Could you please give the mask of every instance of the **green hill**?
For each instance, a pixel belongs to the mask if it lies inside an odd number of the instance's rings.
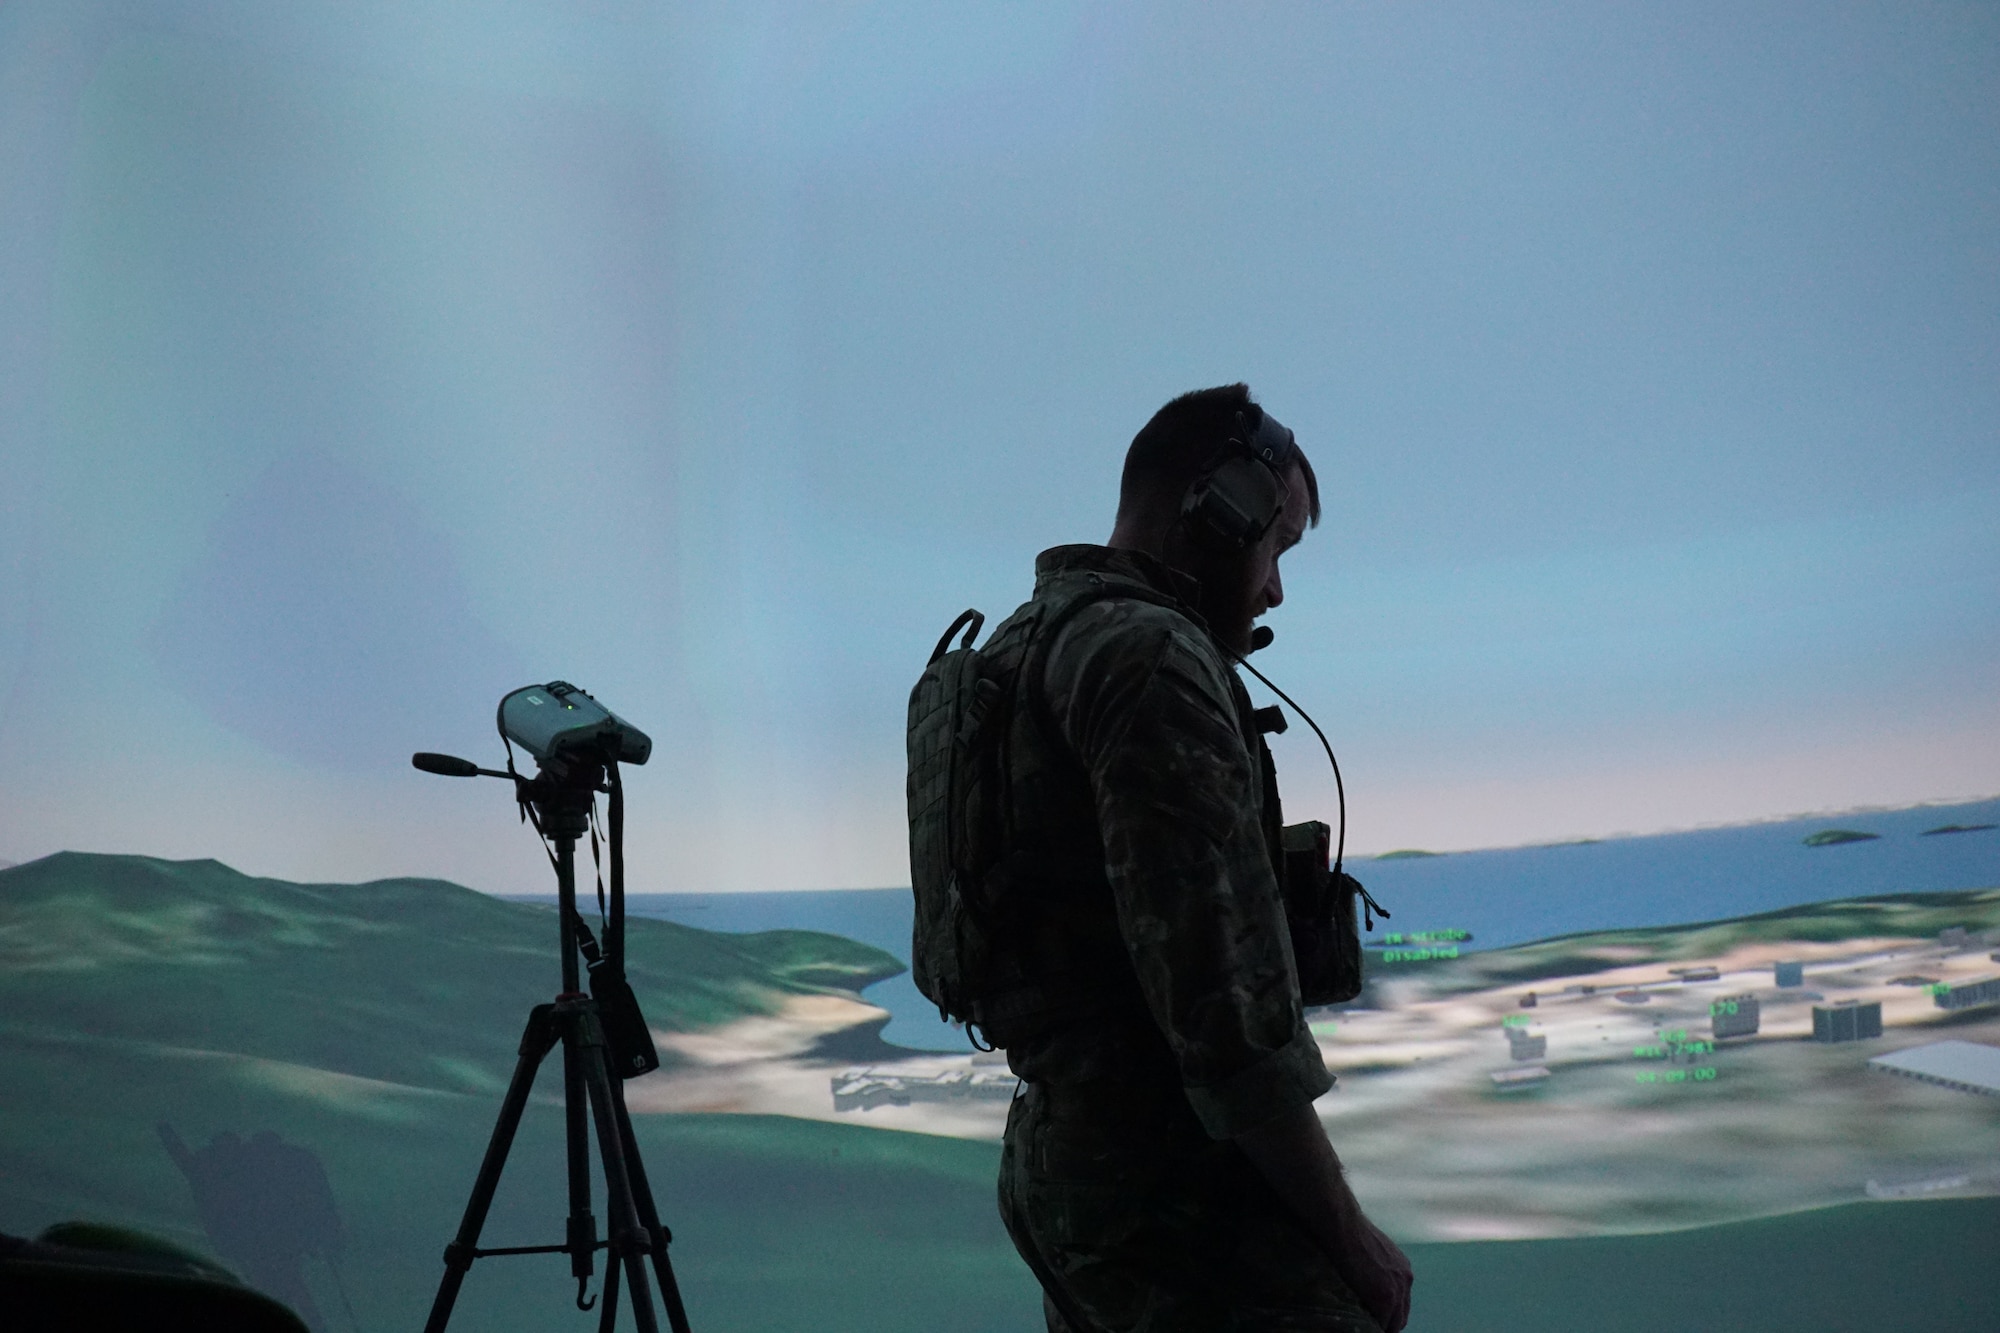
[[[1833,846],[1867,841],[1878,840],[1881,835],[1869,832],[1835,828],[1816,832],[1805,837],[1802,841],[1804,846],[1813,847]]]
[[[484,1090],[505,1082],[527,1010],[559,989],[555,917],[551,909],[510,904],[441,880],[397,879],[353,885],[303,884],[247,876],[216,862],[64,853],[0,872],[0,1030],[187,1047],[279,1060],[336,1073],[440,1090]],[[903,970],[898,959],[837,936],[795,931],[725,936],[657,920],[628,921],[628,973],[650,1023],[670,1031],[698,1028],[774,1009],[788,995],[861,988]]]
[[[348,1230],[345,1284],[364,1332],[420,1326],[488,1134],[528,1008],[557,988],[554,914],[430,879],[315,886],[246,876],[218,863],[66,853],[0,872],[0,1233],[32,1234],[61,1219],[116,1221],[207,1249],[188,1188],[165,1154],[154,1127],[166,1121],[197,1146],[218,1132],[271,1129],[322,1158]],[[763,1116],[640,1116],[636,1125],[698,1329],[1015,1329],[1038,1303],[993,1211],[997,1145]],[[854,991],[902,970],[892,955],[836,936],[793,930],[731,936],[640,918],[627,922],[630,977],[653,1027],[684,1030],[775,1010],[788,996]],[[486,1232],[489,1244],[545,1244],[562,1238],[563,1158],[555,1072],[544,1069]],[[575,1311],[562,1257],[484,1260],[470,1278],[453,1327],[506,1330],[548,1327]],[[308,1266],[322,1309],[340,1309],[330,1270]]]

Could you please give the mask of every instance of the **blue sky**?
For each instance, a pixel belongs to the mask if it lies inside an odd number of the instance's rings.
[[[656,759],[632,778],[634,863],[654,890],[902,883],[902,700],[929,644],[961,606],[1011,610],[1042,546],[1106,535],[1123,445],[1158,403],[1186,388],[1245,378],[1314,456],[1329,519],[1292,557],[1265,669],[1312,709],[1343,751],[1358,849],[1500,845],[2000,792],[2000,17],[1978,5],[669,6],[609,3],[19,3],[0,13],[0,168],[5,168],[0,440],[10,481],[0,512],[0,859],[71,847],[205,857],[294,878],[436,873],[497,890],[542,887],[501,791],[411,773],[417,747],[494,757],[492,703],[525,681],[569,677],[654,734]],[[1293,816],[1321,813],[1331,788],[1302,729],[1278,754]]]

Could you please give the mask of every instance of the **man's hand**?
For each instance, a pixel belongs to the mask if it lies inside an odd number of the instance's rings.
[[[1366,1218],[1346,1181],[1338,1159],[1311,1105],[1303,1104],[1235,1137],[1236,1143],[1329,1256],[1358,1299],[1386,1333],[1399,1333],[1408,1322],[1413,1277],[1410,1262],[1400,1247]]]

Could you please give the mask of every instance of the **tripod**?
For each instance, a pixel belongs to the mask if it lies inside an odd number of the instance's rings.
[[[553,1002],[533,1007],[520,1044],[518,1060],[457,1233],[444,1252],[445,1269],[424,1332],[443,1333],[466,1275],[475,1259],[513,1254],[566,1253],[578,1285],[576,1305],[586,1311],[593,1305],[585,1297],[599,1243],[591,1209],[590,1132],[592,1120],[606,1185],[609,1235],[598,1330],[609,1333],[615,1324],[621,1274],[630,1287],[633,1312],[640,1333],[658,1333],[645,1261],[649,1256],[672,1333],[691,1333],[667,1251],[671,1235],[659,1219],[613,1062],[641,1072],[657,1063],[649,1047],[641,1059],[607,1039],[607,1001],[612,1030],[639,1020],[622,980],[622,796],[615,757],[571,754],[545,766],[534,780],[477,768],[462,759],[441,767],[444,756],[416,755],[417,766],[430,771],[512,777],[523,809],[551,842],[558,883],[562,990]],[[559,1043],[562,1052],[569,1208],[564,1244],[480,1249],[480,1235],[541,1063]],[[613,909],[603,961],[575,909],[575,842],[588,831],[593,798],[600,788],[610,792]],[[593,991],[606,979],[612,989],[596,998],[580,990],[579,951],[591,956]]]

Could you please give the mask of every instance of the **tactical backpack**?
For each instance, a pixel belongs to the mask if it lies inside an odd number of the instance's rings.
[[[910,697],[907,730],[908,766],[907,789],[911,871],[915,908],[912,950],[913,979],[921,993],[938,1005],[941,1016],[963,1023],[977,1021],[975,999],[991,934],[967,901],[968,891],[976,886],[980,873],[966,834],[979,824],[978,809],[993,800],[994,767],[980,761],[984,751],[998,749],[990,721],[1006,687],[983,667],[981,653],[971,645],[985,622],[983,614],[970,608],[953,621],[938,643]],[[963,628],[965,634],[955,650],[950,641]]]
[[[1052,596],[1033,599],[995,629],[983,649],[973,647],[985,617],[971,609],[956,618],[940,639],[909,698],[907,806],[914,905],[911,973],[919,989],[949,1019],[990,1040],[1001,1041],[1055,1016],[1093,1007],[1103,998],[1102,972],[1125,965],[1083,776],[1063,769],[1047,744],[1009,748],[1009,732],[1045,743],[1055,731],[1035,691],[1020,687],[1041,669],[1040,648],[1081,608],[1112,596],[1172,604],[1171,599],[1088,574]],[[1096,862],[1084,882],[1075,882],[1081,861]]]
[[[984,649],[973,647],[986,618],[976,610],[961,612],[940,638],[910,696],[907,727],[910,858],[913,894],[912,974],[919,991],[939,1007],[940,1015],[1004,1046],[1010,1027],[1089,1003],[1088,987],[1065,986],[1060,977],[1028,975],[1023,971],[1022,922],[1044,858],[1009,835],[1013,783],[1004,741],[1019,706],[1035,707],[1031,677],[1039,666],[1038,646],[1052,642],[1060,625],[1083,606],[1110,597],[1129,597],[1175,607],[1173,600],[1130,585],[1111,586],[1093,574],[1067,597],[1031,602],[996,630]],[[1274,853],[1304,1003],[1309,1006],[1351,1000],[1362,988],[1362,957],[1355,909],[1367,897],[1357,880],[1329,869],[1330,829],[1317,821],[1285,827]],[[1113,929],[1107,885],[1102,913],[1106,929]],[[1122,963],[1106,953],[1106,966]]]

